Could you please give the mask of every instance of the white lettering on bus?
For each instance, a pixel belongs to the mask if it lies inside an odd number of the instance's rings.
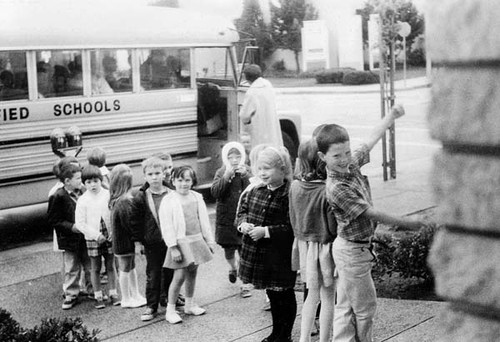
[[[119,111],[121,107],[119,99],[114,99],[111,104],[108,100],[102,101],[79,103],[67,103],[63,105],[59,104],[54,105],[54,109],[53,114],[58,117],[63,114],[67,116],[71,115],[82,114],[82,113],[89,114],[94,111],[98,113],[102,112]]]
[[[11,121],[27,119],[29,116],[29,112],[28,108],[24,107],[14,108],[16,107],[12,108],[6,108],[0,109],[0,111],[2,114],[3,121]]]

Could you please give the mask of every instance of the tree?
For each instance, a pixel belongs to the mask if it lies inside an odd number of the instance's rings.
[[[360,12],[363,20],[363,42],[367,45],[368,39],[367,23],[371,14],[380,14],[382,21],[383,38],[387,47],[391,41],[395,41],[396,45],[400,45],[402,38],[397,33],[399,29],[397,22],[399,21],[408,23],[411,27],[411,32],[407,38],[406,36],[407,49],[410,49],[416,37],[424,33],[424,19],[422,14],[420,14],[414,5],[411,0],[368,0]]]
[[[275,46],[270,31],[270,26],[265,23],[262,11],[259,4],[258,0],[245,0],[241,17],[235,20],[235,25],[242,38],[254,38],[256,43],[261,49],[264,58],[268,57],[275,51]]]
[[[297,72],[300,72],[299,54],[302,50],[301,37],[301,31],[303,20],[313,20],[317,19],[317,12],[315,8],[304,0],[279,0],[280,6],[271,5],[272,20],[271,18],[272,34],[274,40],[279,48],[288,49],[293,51],[295,55],[295,59],[297,68]]]

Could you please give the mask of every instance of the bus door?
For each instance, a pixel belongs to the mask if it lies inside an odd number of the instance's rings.
[[[238,104],[234,50],[230,47],[212,47],[208,48],[194,48],[194,75],[197,89],[198,101],[197,107],[198,123],[198,166],[199,183],[210,185],[216,170],[222,165],[221,152],[223,146],[229,141],[238,141]]]

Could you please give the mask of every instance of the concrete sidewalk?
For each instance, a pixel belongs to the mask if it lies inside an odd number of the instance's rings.
[[[145,323],[140,321],[139,317],[143,309],[125,309],[109,306],[102,310],[94,310],[93,303],[87,300],[68,311],[61,311],[61,255],[53,252],[51,243],[47,242],[0,252],[0,302],[24,328],[39,324],[41,317],[55,317],[80,316],[87,327],[100,329],[99,339],[109,341],[215,341],[259,341],[270,333],[271,321],[270,313],[262,310],[265,300],[263,291],[255,291],[252,297],[244,299],[239,296],[239,284],[230,284],[227,278],[227,268],[222,249],[218,248],[213,261],[200,267],[196,295],[198,302],[207,309],[207,314],[200,317],[185,317],[184,322],[178,325],[170,325],[163,318],[164,308],[155,320]],[[405,341],[434,341],[440,333],[440,325],[437,316],[440,309],[446,304],[442,302],[415,301],[379,298],[374,334],[376,341],[400,342]],[[397,179],[383,182],[380,168],[368,169],[376,208],[403,215],[411,213],[434,206],[428,179],[432,157],[398,164]],[[300,334],[300,311],[303,293],[297,292],[299,308],[293,334],[295,342]],[[145,261],[143,257],[137,257],[137,266],[143,292],[145,280]],[[210,205],[212,220],[215,206]]]

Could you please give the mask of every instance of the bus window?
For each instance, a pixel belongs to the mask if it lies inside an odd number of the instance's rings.
[[[82,62],[82,56],[81,51],[75,50],[61,51],[58,50],[54,51],[38,51],[36,54],[37,70],[38,98],[53,97],[58,97],[79,95],[83,95]]]
[[[196,78],[198,82],[203,82],[205,80],[209,80],[223,86],[227,86],[234,85],[234,71],[230,57],[231,52],[228,48],[222,47],[215,48],[196,48],[195,51]]]
[[[141,87],[145,90],[153,90],[175,88],[190,88],[190,49],[168,48],[163,49],[143,49],[139,50],[140,66],[140,73]]]
[[[0,101],[18,100],[23,99],[28,99],[28,88],[26,62],[26,54],[22,52],[0,52]]]
[[[99,50],[91,51],[91,62],[92,84],[92,94],[103,94],[117,92],[132,92],[132,85],[131,50],[121,49],[119,50]]]

